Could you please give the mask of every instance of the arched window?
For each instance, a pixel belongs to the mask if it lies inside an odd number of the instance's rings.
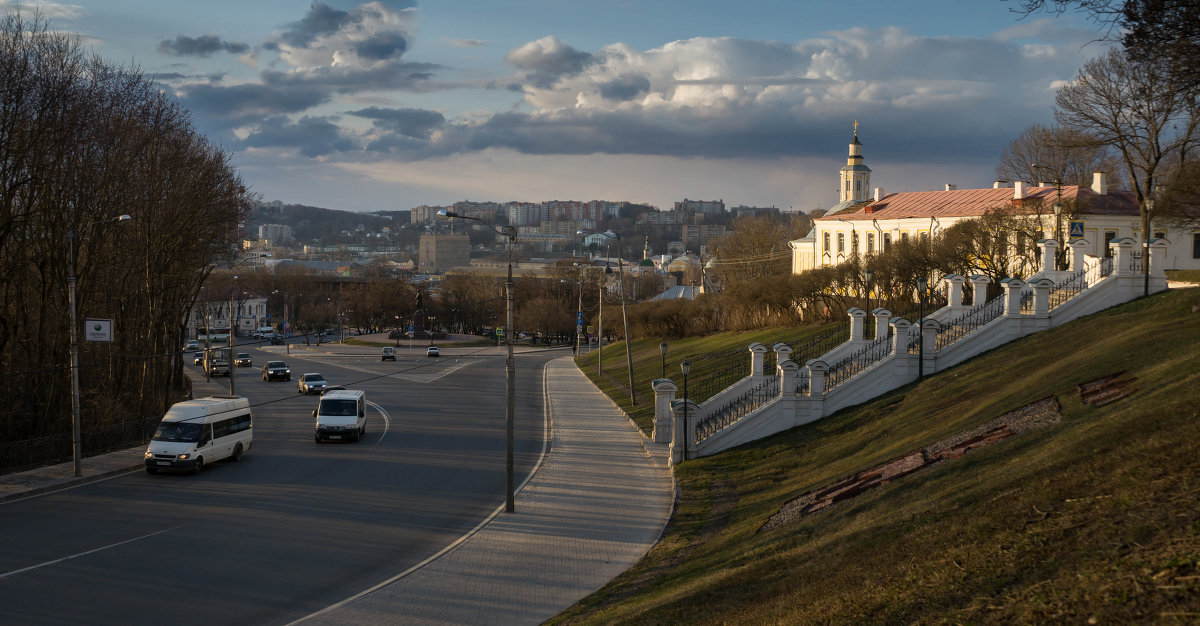
[[[837,251],[839,255],[845,253],[845,233],[838,233],[837,238]]]
[[[830,233],[827,231],[823,233],[823,250],[826,254],[830,252]]]

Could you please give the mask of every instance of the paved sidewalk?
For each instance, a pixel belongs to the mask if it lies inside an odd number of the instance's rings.
[[[657,542],[673,510],[674,482],[668,463],[668,446],[651,443],[565,356],[547,365],[547,406],[552,419],[552,441],[549,453],[530,481],[516,494],[514,513],[504,513],[502,507],[476,530],[430,560],[324,610],[298,621],[305,624],[538,624],[561,612],[628,569]],[[23,481],[15,476],[0,477],[0,500],[61,488],[80,480],[91,480],[141,467],[141,448],[84,460],[85,478],[71,478],[71,463],[29,472]],[[194,390],[197,397],[213,392],[207,384]]]

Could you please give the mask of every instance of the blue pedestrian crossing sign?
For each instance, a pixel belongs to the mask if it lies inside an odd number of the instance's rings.
[[[1069,224],[1069,232],[1068,239],[1078,239],[1084,237],[1084,221],[1071,221]]]

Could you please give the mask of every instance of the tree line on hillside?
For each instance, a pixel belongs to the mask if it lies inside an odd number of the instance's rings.
[[[26,20],[14,11],[0,18],[0,290],[0,368],[5,374],[0,389],[0,431],[7,442],[71,433],[72,411],[68,274],[73,264],[77,278],[77,310],[82,330],[84,318],[111,319],[112,343],[79,342],[81,418],[85,432],[106,422],[160,415],[183,389],[178,342],[187,310],[214,261],[227,254],[247,204],[242,182],[227,155],[194,131],[186,111],[133,68],[117,67],[83,51],[74,39],[51,30],[41,18]]]

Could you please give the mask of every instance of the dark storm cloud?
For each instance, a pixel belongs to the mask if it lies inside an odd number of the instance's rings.
[[[382,60],[400,56],[407,50],[407,42],[404,36],[398,33],[377,33],[368,39],[355,44],[355,51],[359,57],[370,60]]]
[[[232,127],[274,115],[300,112],[328,101],[330,97],[329,90],[314,86],[301,84],[285,85],[259,85],[249,84],[226,86],[196,84],[181,88],[180,99],[188,109],[210,120],[219,121],[223,127]]]
[[[208,57],[217,52],[227,52],[235,54],[242,54],[250,50],[250,46],[244,43],[232,42],[225,41],[215,35],[210,34],[195,38],[180,35],[173,40],[164,40],[159,43],[158,52],[173,56],[187,56]]]
[[[384,130],[415,139],[429,139],[433,131],[445,123],[444,115],[436,111],[420,109],[390,109],[375,107],[370,107],[362,110],[348,112],[348,114],[373,120],[375,127]]]
[[[280,37],[285,43],[297,47],[305,47],[318,37],[335,33],[346,24],[353,20],[349,12],[336,9],[322,3],[314,2],[305,16],[299,21],[289,25],[289,29],[282,33]]]
[[[342,135],[338,127],[326,118],[318,117],[304,117],[292,124],[286,117],[279,116],[264,120],[243,142],[244,146],[262,148],[296,148],[303,156],[316,157],[357,149],[354,140]]]
[[[598,88],[601,96],[608,100],[623,101],[631,100],[649,91],[651,84],[648,78],[642,75],[630,74],[623,74],[616,79],[602,84]]]

